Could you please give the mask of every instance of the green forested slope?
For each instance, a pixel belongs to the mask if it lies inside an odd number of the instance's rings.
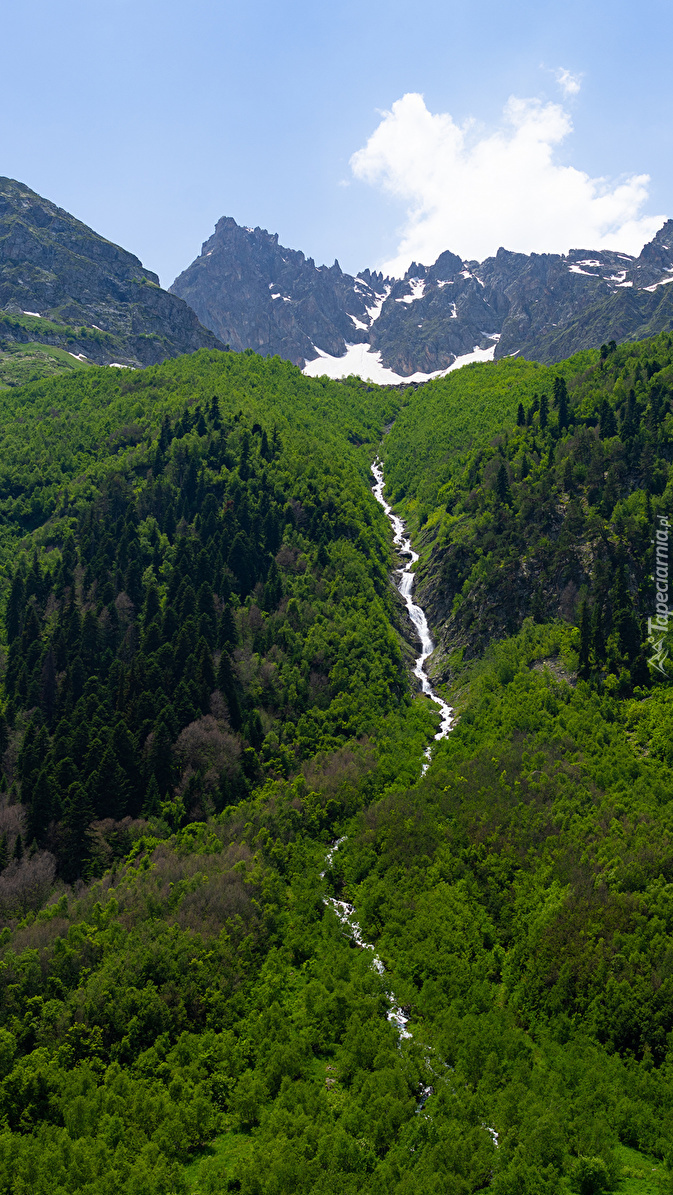
[[[535,664],[568,651],[568,631],[537,628],[529,621],[521,635],[499,648],[473,681],[463,715],[426,777],[412,790],[393,793],[360,817],[359,829],[343,849],[339,876],[361,913],[365,932],[386,961],[397,996],[414,1010],[413,1030],[441,1077],[440,1062],[452,1068],[425,1107],[433,1122],[414,1133],[415,1156],[402,1162],[401,1141],[385,1160],[410,1169],[409,1190],[480,1189],[476,1147],[454,1123],[470,1107],[473,1120],[495,1126],[501,1137],[491,1160],[494,1191],[513,1192],[626,1189],[619,1180],[623,1146],[654,1156],[658,1191],[671,1189],[664,1159],[671,1158],[671,1034],[673,1011],[671,960],[673,870],[669,740],[653,736],[653,726],[670,725],[670,690],[626,702],[594,692],[581,680],[574,688]],[[466,1154],[467,1183],[459,1184],[461,1150],[446,1145],[458,1137]]]
[[[386,444],[386,467],[402,500],[401,511],[423,527],[420,539],[424,557],[419,592],[440,635],[443,672],[451,676],[460,660],[481,652],[491,640],[516,631],[526,616],[580,621],[584,609],[586,623],[581,668],[618,680],[624,691],[648,678],[643,658],[643,626],[654,610],[653,540],[656,517],[673,514],[671,466],[673,459],[673,351],[670,333],[649,341],[572,358],[560,370],[513,362],[501,374],[497,365],[484,374],[482,399],[478,371],[489,367],[471,367],[472,378],[446,390],[441,403],[437,390],[428,409],[418,394],[398,420]],[[489,393],[501,385],[505,421],[489,436],[483,412]],[[471,446],[457,441],[454,408],[461,404],[474,415],[476,435]],[[509,380],[518,373],[523,382],[519,388]]]
[[[1,506],[6,638],[0,850],[0,1191],[5,1195],[244,1191],[248,1195],[434,1195],[491,1189],[498,1195],[671,1191],[673,842],[670,687],[652,677],[643,643],[648,593],[648,520],[669,509],[670,342],[665,336],[643,346],[580,356],[554,371],[516,361],[468,369],[410,394],[304,378],[288,364],[247,355],[200,353],[133,375],[96,368],[3,394]],[[458,723],[421,779],[422,750],[437,725],[427,702],[411,698],[390,582],[389,530],[369,490],[368,464],[391,422],[383,447],[391,489],[418,532],[423,583],[437,632],[448,609]],[[377,974],[370,950],[356,950],[324,897],[349,899],[387,971]],[[522,559],[531,575],[510,621],[497,618]],[[406,1011],[412,1036],[401,1041],[386,1015],[390,991]],[[480,637],[464,613],[471,603],[486,612]],[[345,835],[324,877],[327,844]],[[563,569],[583,567],[573,593]]]
[[[401,772],[413,781],[436,720],[426,704],[412,705],[394,621],[386,522],[368,487],[368,457],[359,458],[357,444],[376,441],[400,399],[367,387],[307,381],[289,365],[247,356],[203,354],[131,378],[109,370],[17,391],[4,423],[4,544],[7,584],[0,904],[6,925],[2,966],[4,1181],[6,1190],[183,1190],[182,1163],[224,1128],[240,1128],[242,1145],[286,1073],[294,1079],[323,1065],[357,1007],[377,1027],[384,996],[361,958],[354,971],[336,924],[323,945],[318,869],[331,830]],[[267,1010],[265,967],[285,976],[295,953],[331,975],[339,954],[352,1008],[304,1033],[260,1085],[250,1072],[270,1049],[256,1019]],[[275,1013],[287,1038],[287,1011]],[[200,1058],[204,1049],[214,1053],[204,1072]],[[112,865],[99,887],[86,887]]]
[[[200,404],[205,412],[215,392],[233,415],[244,409],[252,422],[264,420],[265,426],[303,430],[326,447],[330,440],[341,453],[345,441],[354,446],[377,443],[386,422],[392,420],[404,399],[393,390],[379,390],[354,380],[345,384],[303,377],[292,365],[277,358],[262,361],[252,354],[212,353],[203,351],[141,371],[96,368],[0,393],[0,514],[2,521],[2,544],[11,541],[10,554],[24,534],[36,532],[38,542],[47,546],[62,534],[61,515],[71,516],[97,495],[99,482],[112,471],[133,477],[141,467],[148,468],[147,453],[159,433],[163,416],[181,413],[186,405]]]

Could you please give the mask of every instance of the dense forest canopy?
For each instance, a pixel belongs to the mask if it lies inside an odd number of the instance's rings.
[[[515,359],[464,369],[414,391],[306,378],[280,359],[204,351],[138,372],[91,368],[0,393],[0,499],[4,618],[0,834],[0,1193],[98,1195],[241,1191],[249,1195],[428,1195],[489,1189],[501,1195],[673,1190],[673,950],[673,704],[667,680],[648,664],[654,519],[672,517],[673,350],[667,333],[646,343],[582,354],[552,369]],[[382,455],[389,490],[421,550],[419,591],[441,646],[431,663],[459,717],[422,776],[423,751],[435,732],[439,714],[409,683],[410,635],[389,577],[393,562],[388,525],[370,490],[369,464]],[[385,970],[381,976],[324,901],[329,896],[350,901]],[[408,1039],[387,1018],[392,994],[410,1019]]]

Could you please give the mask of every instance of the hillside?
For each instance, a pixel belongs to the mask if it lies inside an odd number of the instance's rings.
[[[203,347],[221,347],[213,334],[200,325],[190,307],[159,287],[159,279],[132,254],[104,239],[77,219],[17,181],[0,177],[0,384],[15,384],[62,370],[64,353],[74,362],[144,366]]]
[[[308,378],[277,357],[203,351],[137,372],[89,368],[2,393],[1,560],[5,601],[0,808],[0,1190],[8,1195],[160,1195],[236,1191],[249,1195],[441,1195],[490,1189],[497,1195],[670,1191],[673,1171],[670,936],[673,919],[671,687],[646,661],[653,521],[671,510],[671,338],[667,333],[642,344],[582,353],[554,368],[514,359],[468,367],[413,391]],[[370,462],[380,453],[395,508],[407,519],[420,555],[418,592],[440,642],[433,670],[459,717],[421,774],[439,714],[409,686],[409,633],[388,575],[394,563],[388,524],[371,491]],[[362,934],[343,926],[338,901],[353,904]]]
[[[618,675],[622,667],[638,685],[643,678],[642,627],[653,610],[653,538],[656,515],[671,515],[670,469],[673,458],[673,356],[670,333],[631,346],[614,347],[572,357],[559,368],[516,362],[471,367],[432,385],[413,398],[386,441],[386,468],[394,497],[402,501],[402,510],[423,525],[420,541],[425,547],[419,592],[427,605],[443,649],[434,664],[448,678],[461,659],[480,654],[490,641],[518,631],[527,616],[541,622],[556,617],[575,622],[584,603],[592,618],[597,667]],[[500,396],[506,421],[496,438],[465,435],[466,411],[472,412],[472,431],[486,427],[488,402]],[[616,642],[613,634],[621,618],[627,619]]]
[[[448,249],[431,265],[412,263],[403,279],[386,278],[366,268],[355,277],[343,273],[337,261],[329,269],[278,243],[278,237],[258,228],[240,228],[232,218],[222,218],[194,261],[169,288],[192,306],[203,324],[234,349],[251,348],[264,355],[280,354],[314,375],[321,371],[336,378],[354,372],[377,379],[383,369],[390,371],[387,381],[424,380],[479,351],[499,359],[514,355],[550,363],[605,342],[638,340],[673,326],[673,300],[667,284],[673,276],[673,221],[669,220],[636,259],[625,253],[576,249],[565,255],[512,253],[504,249],[482,262],[462,260]],[[366,346],[363,354],[353,352],[354,346]]]

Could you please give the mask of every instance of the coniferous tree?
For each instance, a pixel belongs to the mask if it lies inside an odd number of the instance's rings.
[[[69,604],[64,614],[64,631],[67,651],[69,656],[73,656],[78,653],[81,634],[81,623],[79,611],[75,600],[74,587],[71,591]]]
[[[57,576],[57,589],[62,594],[68,587],[73,593],[74,589],[74,570],[78,561],[77,551],[73,535],[70,532],[65,539],[61,552],[61,562]]]
[[[43,578],[41,569],[37,554],[37,549],[34,547],[30,570],[28,572],[26,580],[26,598],[34,597],[41,604],[43,597]]]
[[[62,868],[65,879],[71,882],[82,875],[90,856],[91,839],[90,824],[94,816],[94,810],[89,796],[84,786],[77,781],[69,785],[63,805],[62,844]]]
[[[253,587],[254,581],[254,575],[252,565],[252,559],[253,555],[250,543],[244,531],[239,531],[236,535],[230,548],[227,563],[238,582],[242,597],[246,597]]]
[[[511,494],[507,469],[504,461],[501,461],[496,477],[495,487],[495,491],[499,502],[505,505],[511,505]]]
[[[5,619],[8,641],[10,645],[19,635],[22,627],[25,605],[25,586],[24,579],[21,573],[17,571],[12,580],[8,600]]]
[[[110,744],[105,750],[99,766],[91,780],[90,791],[91,802],[96,814],[99,818],[110,817],[118,820],[124,817],[128,811],[130,793],[127,778],[117,759],[113,746]]]
[[[195,680],[201,699],[201,708],[204,713],[208,711],[210,703],[210,696],[215,688],[215,673],[212,659],[208,645],[202,637],[197,645],[197,666]]]
[[[599,422],[599,432],[601,439],[611,438],[617,434],[617,426],[613,410],[607,399],[603,399],[600,409]]]
[[[145,656],[149,656],[156,652],[160,648],[162,641],[161,623],[158,614],[143,630],[141,643],[143,652]]]
[[[622,409],[622,420],[620,432],[622,440],[628,440],[637,435],[640,413],[636,396],[634,389],[631,389],[626,403]]]
[[[170,792],[173,782],[173,771],[170,735],[163,719],[159,719],[155,725],[151,747],[148,760],[148,784],[151,777],[154,775],[159,792],[163,794]]]
[[[152,622],[160,613],[160,606],[159,593],[156,583],[153,579],[145,588],[142,610],[143,623],[145,627],[149,626]]]
[[[44,843],[53,813],[53,803],[51,783],[48,770],[44,766],[40,771],[33,787],[31,803],[28,812],[28,830],[29,838],[40,844]]]
[[[568,412],[569,404],[567,386],[565,379],[557,376],[554,380],[554,404],[558,409],[558,427],[560,433],[568,427],[569,410]]]
[[[199,616],[199,632],[206,640],[211,649],[215,646],[217,637],[216,630],[216,622],[214,602],[212,587],[208,582],[204,581],[201,585],[197,597],[197,609]]]
[[[240,730],[242,722],[240,706],[237,690],[237,686],[231,660],[226,650],[222,650],[217,673],[217,686],[227,701],[231,725],[236,730]]]
[[[47,725],[51,727],[54,721],[57,695],[56,660],[53,647],[50,645],[41,668],[40,705]]]
[[[282,596],[282,583],[279,570],[275,560],[272,558],[267,577],[264,589],[263,606],[266,611],[271,612],[276,609]]]
[[[219,429],[221,426],[221,414],[218,395],[213,395],[211,401],[209,416],[211,423],[215,429]]]
[[[124,576],[124,588],[126,592],[136,608],[139,609],[142,603],[142,573],[139,559],[134,555],[130,560]]]
[[[87,610],[82,621],[81,638],[81,657],[87,673],[94,669],[98,660],[99,652],[99,623],[93,610]]]
[[[8,745],[8,728],[6,716],[1,710],[0,712],[0,768],[1,770],[4,755]]]
[[[32,643],[39,641],[40,637],[40,624],[34,604],[31,602],[28,607],[24,622],[22,635],[21,637],[22,650],[25,656]]]
[[[630,661],[634,661],[640,649],[641,639],[638,623],[633,611],[633,603],[627,588],[625,566],[619,566],[617,571],[615,582],[611,595],[612,615],[612,625],[617,637],[620,650]]]
[[[182,582],[177,598],[177,603],[179,614],[179,621],[183,624],[197,613],[197,600],[196,593],[193,586],[186,580]]]
[[[249,713],[245,726],[246,736],[254,749],[258,751],[262,744],[264,737],[264,733],[262,723],[258,711],[255,709]]]
[[[197,710],[191,698],[187,685],[183,678],[179,683],[175,690],[172,703],[173,713],[178,731],[181,730],[195,720],[197,716]]]
[[[161,796],[159,792],[156,776],[152,773],[146,792],[142,808],[142,816],[146,818],[154,817],[159,815],[161,803]]]

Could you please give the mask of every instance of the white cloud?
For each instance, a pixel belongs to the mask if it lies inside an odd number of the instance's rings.
[[[581,89],[581,77],[573,74],[568,70],[564,68],[558,68],[556,72],[556,79],[565,96],[570,97],[577,95]]]
[[[477,132],[473,121],[459,127],[448,113],[432,114],[419,93],[407,93],[386,112],[366,145],[350,158],[353,175],[392,194],[408,206],[396,257],[381,267],[390,274],[400,277],[413,259],[430,265],[445,248],[469,259],[493,255],[501,245],[519,252],[566,252],[571,248],[614,248],[635,254],[657,232],[665,217],[639,215],[648,195],[649,175],[634,175],[614,184],[554,161],[554,150],[572,130],[571,118],[560,105],[511,97],[504,109],[504,125],[494,132]]]

